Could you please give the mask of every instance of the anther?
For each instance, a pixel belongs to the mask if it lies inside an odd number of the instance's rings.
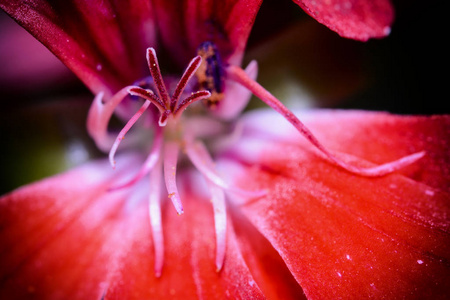
[[[198,81],[200,89],[209,91],[211,95],[206,101],[207,106],[211,108],[215,108],[218,103],[222,100],[224,96],[225,74],[222,62],[218,51],[215,45],[211,42],[206,41],[199,46],[197,50],[197,54],[203,58],[202,63],[197,70],[196,74]]]

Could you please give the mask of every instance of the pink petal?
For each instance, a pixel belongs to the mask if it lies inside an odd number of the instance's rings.
[[[376,0],[372,1],[362,0],[353,0],[349,1],[343,0],[317,1],[309,0],[292,0],[309,14],[318,21],[344,37],[365,41],[371,38],[384,37],[390,33],[390,28],[394,18],[394,10],[389,0]]]
[[[241,85],[231,80],[227,79],[225,82],[226,90],[224,97],[216,108],[210,111],[212,114],[222,119],[226,120],[230,120],[237,117],[244,110],[248,103],[252,95],[248,89]],[[245,70],[247,74],[252,80],[256,80],[257,75],[258,71],[258,65],[256,61],[251,61],[247,66]]]
[[[120,216],[125,198],[123,193],[108,194],[105,192],[109,184],[116,180],[107,169],[107,162],[99,163],[92,163],[66,173],[26,186],[0,198],[0,263],[1,267],[0,274],[0,294],[7,299],[14,299],[30,297],[44,299],[58,299],[63,298],[82,299],[99,297],[104,290],[103,283],[111,265],[117,257],[127,247],[126,238],[127,229],[124,222],[117,222],[117,217]],[[123,157],[131,167],[135,162]],[[108,246],[112,244],[116,247]]]
[[[196,55],[198,46],[203,42],[210,41],[216,44],[220,51],[223,59],[229,63],[239,65],[241,61],[248,36],[252,27],[254,20],[261,4],[261,0],[227,0],[222,1],[200,0],[192,1],[182,0],[174,1],[154,0],[155,13],[157,16],[158,27],[161,33],[162,42],[172,56],[181,65],[183,65]]]
[[[145,49],[150,45],[155,45],[155,37],[153,19],[153,11],[148,1],[131,2],[125,1],[67,1],[59,2],[40,0],[17,1],[9,0],[0,2],[0,7],[13,17],[20,24],[45,45],[61,60],[96,94],[103,90],[107,94],[148,75],[145,62]]]
[[[104,172],[113,173],[105,161],[100,164],[91,164],[22,188],[0,199],[0,265],[0,295],[9,299],[27,298],[50,299],[98,299],[104,296],[123,299],[164,299],[181,297],[191,299],[200,297],[205,299],[229,297],[251,298],[262,299],[262,295],[242,257],[231,224],[227,233],[226,264],[220,272],[216,272],[214,217],[212,206],[208,199],[194,195],[189,188],[182,188],[182,192],[188,214],[179,217],[167,202],[163,209],[165,252],[164,264],[161,277],[157,278],[154,272],[155,260],[152,235],[149,218],[146,189],[137,188],[136,192],[119,191],[107,192],[108,187],[116,180]],[[135,162],[128,160],[128,166],[133,166]],[[190,182],[186,187],[196,183]]]
[[[57,86],[68,86],[75,80],[75,76],[47,49],[33,37],[4,13],[0,11],[0,64],[2,67],[0,70],[0,88],[4,99],[8,98],[4,93],[10,93],[17,96],[26,93],[36,93],[53,89]]]
[[[291,137],[274,142],[273,136],[256,146],[250,156],[260,165],[249,168],[235,181],[248,188],[269,189],[269,195],[258,201],[252,201],[242,206],[244,213],[277,250],[309,298],[367,297],[405,298],[409,297],[426,298],[439,298],[449,294],[450,266],[450,222],[448,218],[450,210],[448,187],[449,150],[448,133],[450,128],[449,117],[403,117],[384,114],[355,112],[321,113],[317,112],[304,120],[312,130],[329,138],[324,140],[342,151],[365,158],[384,161],[390,157],[419,148],[424,148],[428,154],[428,160],[405,170],[406,175],[419,174],[417,182],[398,173],[375,179],[356,176],[334,167],[312,151],[311,147]],[[346,159],[363,164],[369,164],[360,158],[346,155]],[[248,143],[255,131],[249,131],[243,139]],[[258,118],[254,115],[253,120],[264,119],[267,124],[276,124],[265,118]]]
[[[240,211],[240,207],[233,207],[230,211],[232,217],[234,229],[239,245],[240,250],[253,276],[254,280],[263,292],[266,299],[296,299],[298,300],[306,298],[300,285],[298,284],[283,260],[267,239],[258,231]],[[225,266],[228,262],[226,260]]]
[[[213,210],[207,198],[202,198],[192,193],[189,189],[185,188],[181,192],[183,196],[185,212],[182,216],[178,216],[168,202],[163,208],[164,237],[165,241],[164,265],[161,276],[157,278],[153,271],[154,259],[150,229],[146,218],[138,212],[135,217],[140,219],[141,226],[135,230],[135,237],[131,247],[133,252],[123,257],[118,268],[110,283],[106,293],[106,298],[123,299],[220,299],[228,297],[245,299],[254,298],[259,299],[263,297],[240,254],[232,228],[228,229],[226,260],[223,268],[220,272],[216,272],[215,259],[215,238]],[[194,182],[190,182],[187,186],[197,184]]]
[[[425,151],[426,155],[414,164],[398,172],[413,179],[424,183],[432,187],[450,192],[450,172],[448,168],[450,164],[450,158],[448,154],[450,120],[448,116],[436,116],[426,117],[406,116],[402,117],[380,112],[345,111],[335,110],[306,111],[297,114],[324,145],[333,151],[339,151],[347,153],[363,158],[376,164],[380,164],[419,151]],[[303,144],[305,140],[301,138],[292,126],[281,117],[270,111],[266,110],[247,115],[244,119],[246,131],[259,132],[279,140],[288,140]]]

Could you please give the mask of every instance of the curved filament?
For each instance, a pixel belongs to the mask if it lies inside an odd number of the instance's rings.
[[[150,187],[151,185],[149,196],[149,209],[150,223],[152,231],[153,240],[154,244],[155,262],[154,268],[156,278],[161,276],[164,260],[164,240],[162,228],[161,207],[161,200],[162,168],[160,160],[157,160],[156,164],[150,173]]]
[[[109,153],[109,161],[113,168],[115,168],[115,162],[114,157],[118,147],[121,141],[124,139],[125,135],[143,114],[150,104],[150,101],[146,100],[139,110],[132,117],[126,124],[122,130],[121,130],[116,139]]]
[[[135,86],[126,86],[119,91],[111,98],[105,102],[103,99],[104,93],[102,92],[96,95],[92,104],[89,110],[87,120],[87,129],[89,134],[93,139],[99,149],[105,152],[109,150],[113,142],[113,138],[110,137],[107,130],[108,124],[116,108],[121,102],[126,97],[128,96],[128,92],[130,88],[139,88]]]
[[[194,143],[187,138],[185,146],[186,153],[191,161],[198,170],[209,180],[216,185],[228,191],[233,192],[240,195],[250,197],[261,197],[267,194],[265,191],[250,191],[241,189],[230,185],[223,180],[217,173],[214,168],[214,163],[212,159],[205,146],[201,142],[197,141]]]
[[[382,176],[393,172],[413,163],[425,155],[424,151],[418,152],[401,158],[397,160],[374,167],[367,168],[359,167],[349,164],[339,159],[323,146],[306,126],[288,109],[274,96],[246,74],[244,70],[236,66],[230,66],[227,70],[229,77],[249,89],[252,93],[280,114],[296,128],[299,132],[328,158],[328,160],[335,164],[352,173],[364,176],[371,177]]]
[[[176,210],[179,215],[183,214],[183,209],[180,198],[176,182],[176,170],[179,148],[178,143],[174,142],[166,142],[164,149],[164,174],[165,182],[168,194]]]
[[[154,142],[150,153],[139,171],[132,179],[124,183],[114,187],[110,188],[110,191],[116,190],[124,188],[131,186],[145,176],[154,168],[160,157],[163,140],[163,136],[162,131],[159,127],[156,127],[156,133],[154,138]]]
[[[226,238],[227,216],[224,190],[207,179],[207,183],[211,194],[211,200],[213,207],[216,238],[216,271],[219,272],[222,268],[224,262],[226,250]]]

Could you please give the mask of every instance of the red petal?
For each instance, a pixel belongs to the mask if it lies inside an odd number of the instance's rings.
[[[263,292],[266,299],[296,299],[298,300],[306,298],[303,291],[278,253],[261,233],[243,216],[238,207],[233,207],[229,209],[233,220],[233,224],[240,250],[257,284]]]
[[[426,156],[413,165],[401,171],[401,173],[417,181],[425,184],[433,188],[450,192],[450,157],[448,149],[450,148],[450,116],[417,117],[411,116],[400,117],[384,113],[363,113],[355,111],[350,113],[324,113],[317,117],[314,127],[321,140],[326,141],[330,148],[355,155],[376,163],[386,162],[419,151],[426,151]],[[333,119],[333,127],[328,123]]]
[[[449,143],[450,118],[446,116],[419,117],[415,116],[395,116],[387,113],[373,112],[329,110],[321,110],[300,113],[299,116],[323,144],[331,150],[351,154],[377,164],[386,163],[415,152],[426,151],[426,156],[412,165],[399,172],[417,181],[422,182],[432,187],[450,192],[450,158],[448,153]],[[289,140],[298,143],[302,143],[302,147],[309,147],[307,142],[302,138],[291,125],[280,116],[270,111],[262,111],[248,115],[244,118],[247,130],[263,133],[279,140]]]
[[[157,16],[158,27],[161,32],[162,42],[179,64],[184,65],[196,54],[197,48],[202,42],[211,41],[217,45],[223,58],[227,61],[233,64],[239,65],[241,61],[248,36],[252,27],[255,18],[261,4],[261,0],[227,0],[222,1],[200,0],[181,0],[175,1],[155,0],[155,12]]]
[[[123,224],[116,221],[125,196],[118,193],[114,195],[104,193],[112,178],[106,174],[112,174],[106,162],[101,164],[90,164],[62,175],[56,176],[22,188],[0,198],[0,266],[0,293],[4,298],[13,299],[32,297],[42,299],[68,298],[81,299],[99,297],[103,291],[102,283],[108,270],[108,264],[123,247],[119,242],[127,229]],[[103,245],[116,241],[116,248],[105,248],[101,251]]]
[[[245,299],[263,299],[262,294],[249,271],[242,257],[231,224],[228,231],[228,242],[225,267],[218,273],[215,268],[215,236],[212,206],[207,198],[195,196],[188,190],[182,191],[186,213],[181,217],[176,214],[171,205],[165,205],[163,213],[163,227],[166,245],[165,260],[162,277],[155,278],[153,249],[148,211],[147,193],[141,190],[131,196],[125,191],[105,192],[111,181],[102,171],[113,173],[105,162],[102,166],[91,165],[22,188],[0,199],[0,294],[9,299],[33,297],[39,299],[98,299],[104,296],[121,299],[162,299],[183,297],[188,299],[238,297]],[[133,199],[139,200],[133,205]]]
[[[95,94],[101,91],[114,91],[148,74],[145,61],[145,49],[149,46],[155,46],[155,35],[152,17],[153,13],[149,1],[143,1],[130,3],[126,1],[53,1],[37,0],[19,1],[10,0],[0,3],[1,7],[46,46],[78,76]]]
[[[372,151],[383,160],[392,155],[407,152],[422,147],[430,151],[427,163],[416,166],[424,174],[433,174],[433,187],[397,174],[375,179],[355,176],[330,164],[314,153],[308,145],[285,140],[274,143],[273,139],[264,144],[258,158],[259,168],[252,167],[238,182],[250,189],[269,189],[268,197],[243,205],[244,212],[279,252],[309,298],[363,297],[405,298],[409,297],[428,298],[445,297],[450,291],[447,284],[450,279],[450,222],[448,218],[450,211],[449,195],[446,191],[450,183],[447,176],[449,156],[448,148],[449,117],[401,117],[384,114],[368,113],[347,113],[340,112],[334,118],[332,113],[316,114],[307,123],[313,131],[332,137],[332,141],[342,140],[342,150],[365,155]],[[353,136],[354,132],[368,133],[371,138],[369,142],[359,135]],[[265,118],[266,124],[276,124]],[[249,141],[250,135],[244,138]]]
[[[303,0],[294,0],[295,3],[302,7],[305,11],[319,22],[340,34],[341,36],[364,41],[374,37],[383,37],[389,34],[391,25],[394,18],[394,10],[389,0],[376,0],[372,1],[364,0],[333,0],[325,1]]]
[[[228,297],[247,299],[259,299],[263,297],[252,277],[240,254],[232,228],[228,232],[228,240],[225,266],[218,274],[215,268],[215,237],[213,213],[211,204],[207,199],[196,196],[190,190],[180,190],[183,200],[185,212],[182,216],[178,216],[171,205],[167,200],[163,208],[163,227],[165,248],[164,265],[161,277],[157,278],[154,272],[153,248],[146,204],[134,208],[133,224],[126,224],[133,227],[133,233],[134,237],[129,247],[133,250],[118,262],[107,289],[106,298],[123,299],[222,299]]]

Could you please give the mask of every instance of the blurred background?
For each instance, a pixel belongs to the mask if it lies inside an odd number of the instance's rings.
[[[448,114],[447,76],[448,50],[446,44],[447,29],[444,1],[423,3],[417,1],[393,0],[396,11],[396,18],[388,38],[371,40],[364,43],[342,38],[308,16],[291,1],[264,0],[249,41],[245,62],[256,59],[260,70],[258,81],[292,109],[329,108],[378,110],[401,114]],[[85,126],[86,115],[93,96],[74,75],[45,48],[5,14],[0,12],[0,134],[0,195],[8,192],[22,185],[67,169],[91,158],[101,156],[86,133]],[[253,99],[249,108],[262,106],[259,100]]]

